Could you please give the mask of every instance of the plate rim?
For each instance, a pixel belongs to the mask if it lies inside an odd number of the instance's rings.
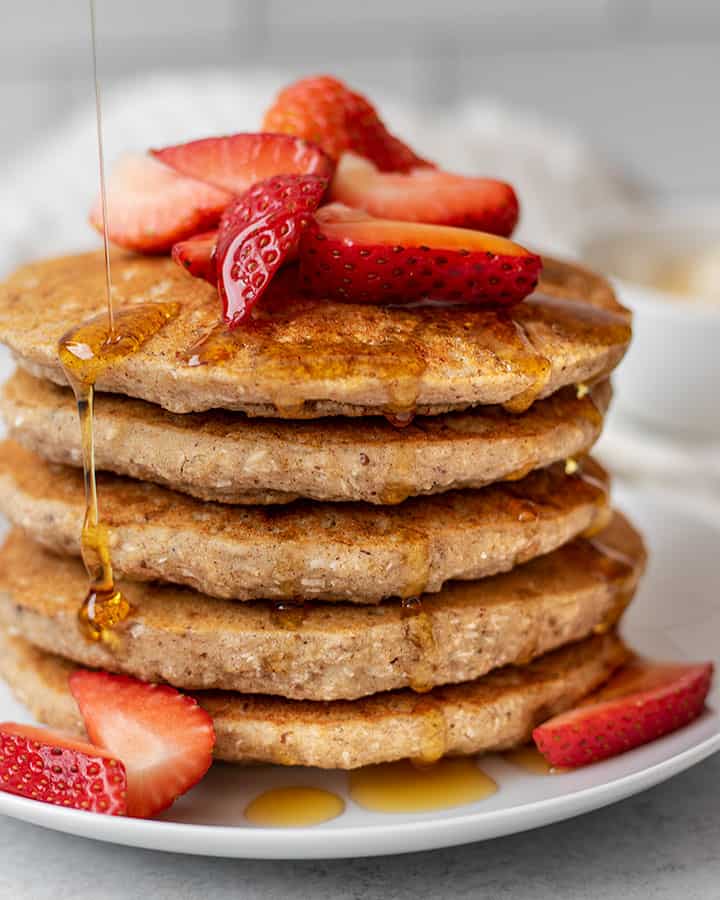
[[[608,781],[559,796],[488,812],[479,811],[446,818],[430,818],[408,822],[351,826],[330,830],[316,828],[257,828],[148,820],[109,816],[45,804],[10,794],[0,793],[0,814],[64,833],[109,843],[160,851],[212,857],[276,860],[360,858],[444,848],[523,832],[607,806],[657,785],[699,763],[720,750],[720,714],[711,712],[717,731],[698,743],[652,765]],[[355,843],[362,839],[368,845],[360,850]],[[321,833],[326,841],[317,840]],[[235,843],[240,834],[244,840]]]

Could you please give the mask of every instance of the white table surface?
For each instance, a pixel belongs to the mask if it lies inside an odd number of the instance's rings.
[[[55,833],[0,817],[0,898],[39,899],[106,900],[145,897],[155,900],[179,900],[229,898],[236,900],[310,900],[431,898],[541,900],[715,900],[720,896],[720,753],[704,763],[643,794],[573,820],[506,838],[435,852],[383,858],[321,862],[260,862],[186,857],[107,845]]]

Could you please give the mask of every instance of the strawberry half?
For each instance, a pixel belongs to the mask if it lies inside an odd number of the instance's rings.
[[[225,137],[209,138],[151,151],[154,156],[179,173],[208,183],[237,195],[242,194],[255,183],[277,175],[292,174],[315,174],[330,178],[335,164],[318,145],[287,134],[241,133]]]
[[[411,302],[427,298],[460,303],[507,305],[519,302],[535,288],[542,263],[540,257],[504,238],[471,230],[373,218],[365,213],[335,203],[318,211],[312,226],[304,232],[300,246],[302,288],[315,295],[356,302],[383,303]]]
[[[121,758],[127,771],[127,811],[130,816],[149,817],[168,807],[202,778],[211,764],[215,735],[211,718],[193,699],[168,686],[149,684],[130,677],[78,669],[70,676],[70,687],[85,722],[86,729],[91,740]]]
[[[171,169],[147,155],[129,155],[120,160],[107,182],[107,198],[109,218],[109,237],[114,244],[142,253],[152,254],[168,252],[174,243],[209,229],[217,224],[223,210],[233,198],[229,193],[199,181],[179,175]],[[101,203],[98,199],[90,214],[90,222],[99,232],[103,231],[103,219]]]
[[[382,173],[369,160],[347,152],[340,159],[330,190],[330,198],[351,207],[361,209],[376,217],[476,229],[498,235],[509,236],[517,223],[519,212],[517,196],[509,184],[491,179],[461,176],[428,167],[418,168],[406,173]]]
[[[201,278],[214,285],[217,283],[217,270],[215,258],[215,254],[217,239],[217,231],[211,231],[193,237],[173,245],[171,254],[173,259],[195,277]]]
[[[115,756],[91,744],[70,739],[53,731],[15,723],[2,723],[0,727],[0,790],[44,802],[75,809],[114,815],[126,815],[126,774],[124,766]]]
[[[222,301],[225,321],[231,329],[238,326],[261,297],[278,269],[295,254],[301,234],[311,222],[312,214],[318,207],[327,188],[327,179],[316,175],[286,175],[273,178],[256,184],[225,211],[219,227],[216,256],[218,286]]]
[[[598,692],[587,698],[581,706],[551,719],[534,730],[533,737],[538,748],[553,766],[575,767],[598,761],[640,746],[687,725],[702,712],[712,679],[713,667],[711,663],[687,665],[654,663],[637,659],[625,667]]]
[[[429,163],[419,157],[405,144],[388,131],[374,108],[364,96],[350,90],[343,82],[329,76],[317,76],[300,80],[288,86],[281,92],[265,115],[262,126],[265,131],[292,134],[318,144],[335,161],[345,152],[351,151],[371,160],[382,171],[404,172]]]

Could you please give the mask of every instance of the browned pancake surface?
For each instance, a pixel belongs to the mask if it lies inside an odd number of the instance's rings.
[[[78,625],[77,612],[87,589],[87,579],[80,561],[50,554],[14,531],[0,553],[0,622],[37,645],[82,663],[193,689],[218,688],[314,700],[349,699],[406,686],[422,687],[470,680],[500,666],[529,659],[616,622],[632,595],[646,560],[641,538],[619,514],[608,529],[592,541],[580,539],[504,574],[473,582],[451,582],[440,593],[423,597],[421,603],[407,606],[393,600],[374,606],[310,604],[302,610],[275,610],[271,603],[224,601],[170,586],[125,582],[119,584],[133,611],[116,633],[113,647],[87,640]]]
[[[103,520],[116,573],[135,580],[157,580],[188,585],[213,596],[244,600],[260,598],[290,600],[297,598],[372,603],[391,596],[410,597],[437,591],[450,579],[475,579],[511,569],[515,565],[551,551],[587,530],[599,530],[610,520],[607,474],[589,458],[576,475],[566,475],[563,464],[533,473],[518,482],[412,500],[386,510],[364,504],[331,504],[306,501],[279,507],[242,507],[205,503],[152,484],[102,473],[98,478]],[[80,556],[80,539],[86,507],[81,470],[50,464],[10,440],[0,444],[0,511],[49,549]]]
[[[508,667],[472,682],[433,690],[425,696],[402,690],[350,702],[317,703],[229,693],[197,693],[197,699],[213,718],[217,739],[215,753],[218,759],[241,763],[258,762],[346,769],[405,758],[431,759],[443,754],[468,754],[507,749],[529,741],[534,725],[577,704],[584,696],[601,685],[630,655],[613,632],[561,649],[521,668]],[[74,665],[0,631],[0,673],[37,718],[53,727],[83,733],[81,719],[67,684]]]
[[[605,377],[622,358],[631,336],[628,312],[618,304],[607,281],[584,270],[548,259],[538,293],[509,311],[496,312],[476,307],[412,308],[347,304],[288,296],[281,279],[257,308],[252,321],[232,332],[215,328],[220,307],[214,287],[188,275],[169,259],[117,254],[113,263],[117,310],[121,311],[141,302],[176,304],[179,314],[137,352],[107,369],[98,379],[98,389],[144,399],[180,413],[217,408],[241,410],[252,414],[299,418],[330,414],[404,413],[410,411],[434,413],[481,404],[510,404],[516,411],[526,408],[534,398],[547,396],[566,385]],[[60,383],[66,382],[57,357],[57,342],[67,330],[104,311],[104,285],[101,253],[46,260],[21,267],[0,289],[0,340],[9,345],[23,368]]]
[[[174,415],[153,404],[109,394],[97,395],[95,406],[96,467],[168,486],[204,499],[233,503],[282,503],[301,497],[323,500],[396,504],[411,496],[467,487],[476,488],[588,452],[599,436],[611,394],[609,382],[602,382],[581,398],[569,387],[538,403],[520,417],[496,407],[479,407],[470,412],[418,418],[405,428],[396,428],[380,417],[354,418],[333,417],[311,422],[246,418],[243,414],[216,410],[198,414]],[[76,407],[71,391],[18,371],[3,388],[0,405],[12,437],[53,462],[80,465],[81,449]]]

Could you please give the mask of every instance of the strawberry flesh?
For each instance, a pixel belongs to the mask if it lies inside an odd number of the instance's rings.
[[[120,160],[107,181],[107,197],[110,240],[117,245],[140,253],[155,254],[168,252],[175,243],[214,227],[218,222],[224,209],[232,199],[232,194],[201,182],[178,174],[167,166],[147,155],[129,155]],[[100,233],[103,229],[102,207],[99,198],[90,214],[90,222]]]
[[[70,676],[70,688],[80,709],[90,739],[123,760],[127,774],[127,811],[130,816],[149,817],[168,807],[202,778],[211,764],[215,735],[211,718],[193,699],[168,686],[149,684],[130,677],[78,669]]]
[[[172,248],[172,258],[192,275],[205,280],[214,285],[217,283],[217,270],[215,256],[217,237],[217,231],[210,231],[174,244]]]
[[[577,708],[548,720],[534,730],[533,737],[538,748],[553,766],[575,767],[599,761],[642,745],[687,725],[702,712],[712,679],[713,667],[711,663],[686,665],[653,663],[637,659],[621,670],[598,692],[590,696]]]
[[[476,229],[498,235],[509,236],[517,224],[519,209],[516,193],[509,184],[492,179],[462,176],[427,167],[417,168],[405,173],[382,173],[370,161],[347,152],[341,158],[331,185],[330,198],[351,207],[362,209],[375,217]]]
[[[209,138],[151,151],[154,156],[180,174],[200,180],[237,195],[243,194],[255,183],[277,175],[292,174],[315,174],[328,178],[332,176],[334,163],[319,146],[289,134],[241,133],[224,137]]]
[[[0,727],[0,790],[48,803],[75,809],[114,815],[126,815],[126,773],[123,764],[113,755],[89,743],[73,740],[53,731],[15,723],[2,723]]]
[[[226,210],[219,227],[216,253],[217,279],[225,321],[231,329],[237,327],[248,315],[265,291],[279,268],[294,257],[301,235],[311,222],[313,212],[317,209],[327,188],[327,179],[316,175],[286,175],[272,178],[256,184]]]
[[[432,299],[448,302],[502,306],[517,303],[534,290],[542,264],[540,257],[504,238],[472,230],[378,219],[359,211],[333,204],[320,210],[311,226],[304,232],[300,246],[300,278],[303,289],[312,295],[356,302],[379,303],[398,303]]]
[[[342,82],[330,76],[316,76],[297,81],[282,90],[264,116],[263,127],[264,131],[292,134],[318,144],[336,162],[344,152],[351,151],[372,161],[381,171],[404,172],[429,164],[388,131],[374,108],[365,97],[351,90]]]

